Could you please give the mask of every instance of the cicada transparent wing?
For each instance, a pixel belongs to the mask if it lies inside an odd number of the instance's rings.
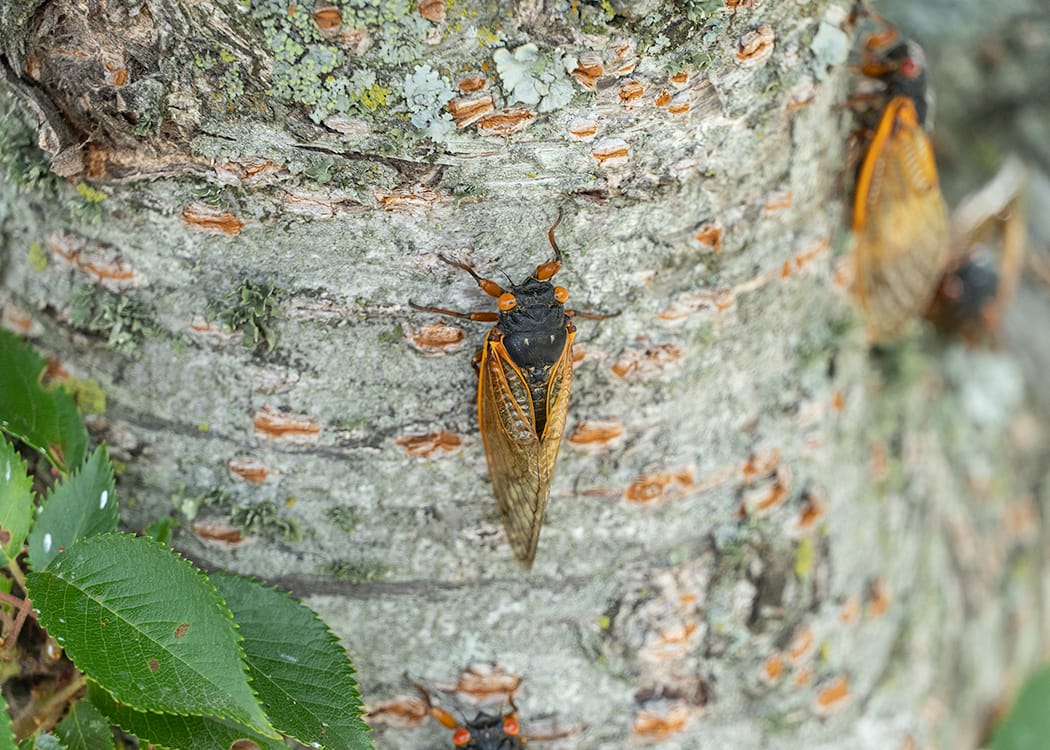
[[[498,331],[493,331],[486,342],[480,366],[478,397],[479,425],[497,506],[515,555],[527,568],[533,564],[550,491],[553,472],[565,424],[572,379],[571,347],[574,334],[570,329],[561,355],[548,369],[543,393],[547,403],[535,404],[524,373],[508,355]],[[537,424],[543,424],[542,434],[537,432]]]
[[[856,237],[854,293],[865,312],[869,337],[875,343],[889,339],[925,310],[936,289],[947,262],[950,236],[947,210],[941,192],[931,143],[919,120],[913,101],[905,96],[897,96],[886,106],[858,173],[854,202],[853,229]]]

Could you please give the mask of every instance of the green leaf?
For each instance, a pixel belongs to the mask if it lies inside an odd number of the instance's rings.
[[[314,612],[289,595],[241,576],[216,571],[209,577],[232,611],[244,640],[243,644],[252,683],[268,715],[278,730],[304,744],[335,750],[369,750],[372,746],[368,728],[361,717],[361,702],[351,663],[336,638]]]
[[[81,417],[70,394],[61,389],[44,389],[40,382],[46,363],[36,351],[8,331],[0,329],[0,362],[5,363],[0,369],[0,431],[4,431],[47,455],[52,464],[65,471],[80,466],[86,452],[88,439]]]
[[[143,741],[155,746],[169,750],[213,750],[232,747],[237,740],[250,740],[262,750],[288,750],[288,746],[282,742],[262,736],[241,725],[213,717],[183,716],[137,711],[125,705],[117,703],[111,696],[95,684],[89,682],[87,698],[114,723]]]
[[[29,562],[33,570],[42,570],[61,550],[66,549],[79,539],[116,530],[119,518],[115,495],[113,473],[105,445],[96,449],[88,461],[77,471],[54,488],[43,503],[28,537]]]
[[[33,507],[33,500],[31,491],[32,481],[27,474],[26,463],[21,460],[13,445],[0,438],[0,566],[5,565],[20,553],[31,524]]]
[[[62,646],[76,665],[117,700],[138,710],[230,718],[264,734],[276,736],[249,686],[237,632],[229,611],[206,577],[189,563],[148,537],[109,534],[81,539],[54,558],[46,569],[27,575],[27,588],[41,623]]]
[[[991,746],[992,750],[1045,750],[1050,734],[1050,665],[1038,672],[1028,680],[1009,713],[996,730]]]
[[[177,525],[176,519],[172,517],[163,517],[152,522],[144,529],[144,533],[165,545],[169,544],[172,529]]]
[[[114,750],[115,746],[113,734],[109,721],[97,708],[87,701],[81,700],[74,704],[66,716],[55,728],[55,732],[68,750]]]
[[[13,729],[6,701],[0,692],[0,750],[16,750],[17,746],[15,740]]]

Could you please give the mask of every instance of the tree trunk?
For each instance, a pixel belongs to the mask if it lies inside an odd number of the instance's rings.
[[[894,348],[872,356],[842,280],[848,85],[846,8],[823,1],[568,3],[553,0],[293,3],[288,0],[8,0],[0,15],[6,74],[1,158],[12,176],[1,188],[4,323],[36,341],[87,395],[95,378],[107,398],[92,427],[126,466],[120,481],[125,523],[134,530],[170,513],[186,517],[174,545],[198,564],[262,576],[302,596],[347,644],[370,704],[413,692],[413,679],[468,716],[487,690],[498,699],[517,683],[499,672],[452,687],[468,664],[490,662],[523,679],[515,697],[526,737],[564,737],[564,747],[607,748],[661,740],[677,747],[975,747],[992,711],[1045,649],[1050,628],[1047,600],[1047,417],[1028,403],[1022,367],[1010,353],[939,344],[916,330]],[[577,320],[576,368],[566,434],[534,569],[525,572],[511,554],[492,499],[476,418],[472,353],[487,326],[412,311],[407,302],[465,311],[495,309],[469,276],[439,261],[444,253],[493,278],[519,280],[550,255],[545,235],[557,217],[570,308],[619,316]],[[391,714],[419,709],[406,698],[375,714],[377,748],[424,748],[446,741],[438,724]]]

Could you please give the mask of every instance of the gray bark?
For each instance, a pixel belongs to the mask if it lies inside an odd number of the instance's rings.
[[[1046,409],[1026,390],[1026,366],[1041,356],[942,344],[918,331],[874,358],[837,272],[848,243],[842,232],[847,94],[845,7],[824,3],[455,3],[436,21],[401,3],[343,2],[340,27],[322,6],[232,2],[15,2],[0,12],[6,79],[4,161],[21,176],[0,187],[5,324],[26,333],[77,379],[97,379],[107,408],[91,422],[126,468],[120,480],[125,518],[132,529],[173,512],[190,515],[175,546],[204,567],[221,567],[277,582],[307,600],[345,642],[371,705],[412,691],[411,679],[439,689],[474,662],[493,663],[523,679],[515,697],[526,736],[558,735],[563,747],[975,747],[991,712],[1044,652],[1048,635]],[[431,350],[435,316],[412,312],[408,300],[460,310],[492,309],[467,276],[438,260],[440,252],[518,280],[549,255],[545,234],[558,213],[570,307],[620,312],[610,320],[577,319],[579,353],[567,432],[533,571],[513,560],[494,508],[476,424],[471,354],[486,326],[460,323],[442,330],[456,340]],[[274,285],[281,316],[253,350],[219,322],[244,280]],[[376,747],[443,747],[444,731],[432,722],[402,728],[377,715]],[[484,75],[494,111],[520,109],[511,118],[468,121],[457,82]],[[28,133],[69,183],[31,170]],[[470,716],[478,690],[434,691]],[[1046,289],[1025,288],[1022,299],[1046,325]],[[567,57],[602,65],[592,93]],[[621,435],[589,443],[585,427],[612,424]],[[233,544],[213,539],[226,522],[244,533]],[[447,433],[432,450],[410,438]]]

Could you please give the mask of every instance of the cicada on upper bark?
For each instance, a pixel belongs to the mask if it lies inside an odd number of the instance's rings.
[[[496,322],[486,337],[480,354],[477,400],[479,426],[497,507],[516,558],[527,568],[533,564],[551,488],[553,472],[565,426],[572,381],[572,347],[575,331],[570,312],[564,308],[568,290],[549,281],[561,267],[562,256],[553,235],[561,217],[547,233],[555,257],[537,266],[533,273],[520,283],[504,288],[498,282],[481,277],[471,266],[439,255],[443,261],[470,274],[484,292],[497,299],[498,312],[461,313],[442,308],[411,305],[414,309],[478,321]]]
[[[950,233],[947,210],[940,188],[932,145],[926,129],[929,124],[930,111],[922,50],[912,41],[899,39],[895,29],[869,36],[862,51],[861,71],[868,77],[881,81],[884,87],[876,96],[883,104],[857,173],[853,204],[852,227],[855,237],[855,273],[852,291],[865,313],[869,339],[876,344],[890,339],[926,309],[935,292],[948,259]]]

